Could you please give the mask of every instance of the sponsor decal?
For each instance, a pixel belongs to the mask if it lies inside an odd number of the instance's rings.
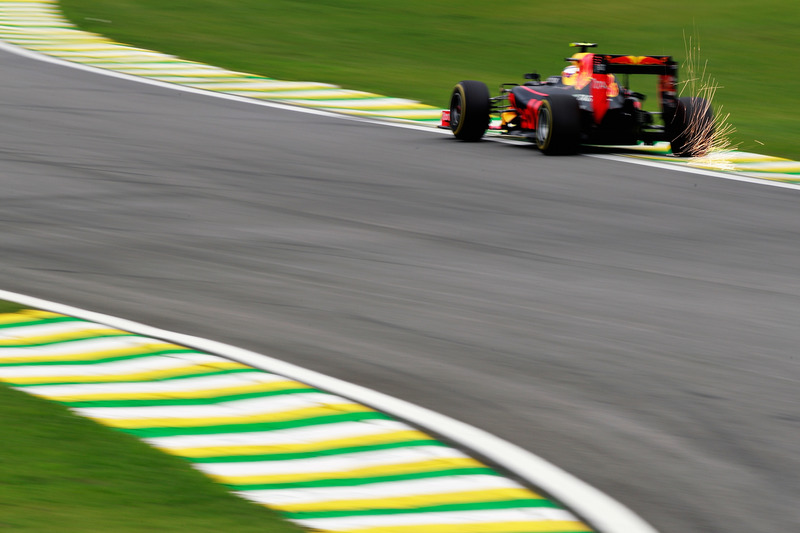
[[[605,91],[607,98],[614,98],[620,95],[619,86],[614,79],[613,74],[608,76],[610,83],[608,83],[605,81],[594,79],[592,85],[592,91]]]

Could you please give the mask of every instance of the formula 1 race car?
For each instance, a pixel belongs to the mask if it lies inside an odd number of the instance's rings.
[[[579,47],[582,51],[566,59],[569,63],[560,76],[552,76],[543,81],[537,73],[525,74],[526,83],[520,84],[502,84],[499,96],[491,97],[486,84],[471,80],[462,81],[455,85],[451,96],[449,109],[442,112],[441,128],[450,129],[458,140],[477,141],[490,129],[505,135],[533,140],[541,151],[547,154],[575,154],[582,145],[622,145],[651,144],[661,141],[669,142],[674,156],[702,156],[710,150],[714,129],[713,113],[709,101],[698,97],[680,97],[676,94],[678,66],[670,56],[641,56],[588,53],[588,49],[597,46],[593,43],[571,43],[572,47]],[[658,75],[659,112],[644,110],[645,94],[629,90],[629,76],[634,74]]]

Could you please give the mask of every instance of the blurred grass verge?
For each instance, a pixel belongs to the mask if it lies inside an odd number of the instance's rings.
[[[691,40],[700,61],[720,87],[714,102],[737,130],[732,139],[738,149],[800,160],[800,108],[795,104],[800,72],[792,63],[797,49],[796,24],[800,17],[800,3],[783,0],[764,0],[757,5],[741,0],[674,1],[664,4],[636,0],[595,2],[568,0],[556,4],[487,2],[483,0],[380,0],[140,0],[60,0],[65,15],[79,27],[127,43],[234,70],[288,80],[317,81],[392,96],[410,98],[444,108],[453,84],[463,79],[478,79],[494,87],[501,83],[521,81],[522,74],[536,69],[544,76],[561,72],[571,40],[598,42],[600,53],[669,54],[681,61],[687,56],[685,44]],[[633,87],[655,98],[655,87]]]
[[[189,466],[187,462],[154,449],[134,438],[75,415],[61,405],[16,391],[0,381],[0,529],[24,533],[56,532],[63,533],[107,532],[124,533],[142,532],[247,533],[251,532],[298,533],[303,530],[281,519],[269,509],[240,499]],[[0,313],[15,312],[23,308],[15,303],[0,300]]]
[[[4,301],[6,300],[0,300],[0,314],[7,313],[13,313],[24,309],[24,307],[14,302]]]

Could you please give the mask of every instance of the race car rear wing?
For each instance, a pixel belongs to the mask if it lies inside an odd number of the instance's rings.
[[[671,56],[639,56],[623,55],[593,54],[593,72],[599,74],[651,74],[665,76],[677,76],[678,68],[678,63],[672,60]]]
[[[587,54],[579,59],[580,69],[576,87],[591,83],[591,91],[595,121],[599,124],[602,120],[608,108],[609,89],[613,84],[613,74],[650,74],[658,76],[658,99],[661,112],[666,116],[673,116],[677,105],[677,82],[678,64],[669,56],[643,56],[600,54]]]

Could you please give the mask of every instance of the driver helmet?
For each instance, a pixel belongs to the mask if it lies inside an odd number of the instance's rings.
[[[562,72],[562,83],[565,85],[575,85],[576,79],[580,68],[576,65],[572,64],[565,68]]]

